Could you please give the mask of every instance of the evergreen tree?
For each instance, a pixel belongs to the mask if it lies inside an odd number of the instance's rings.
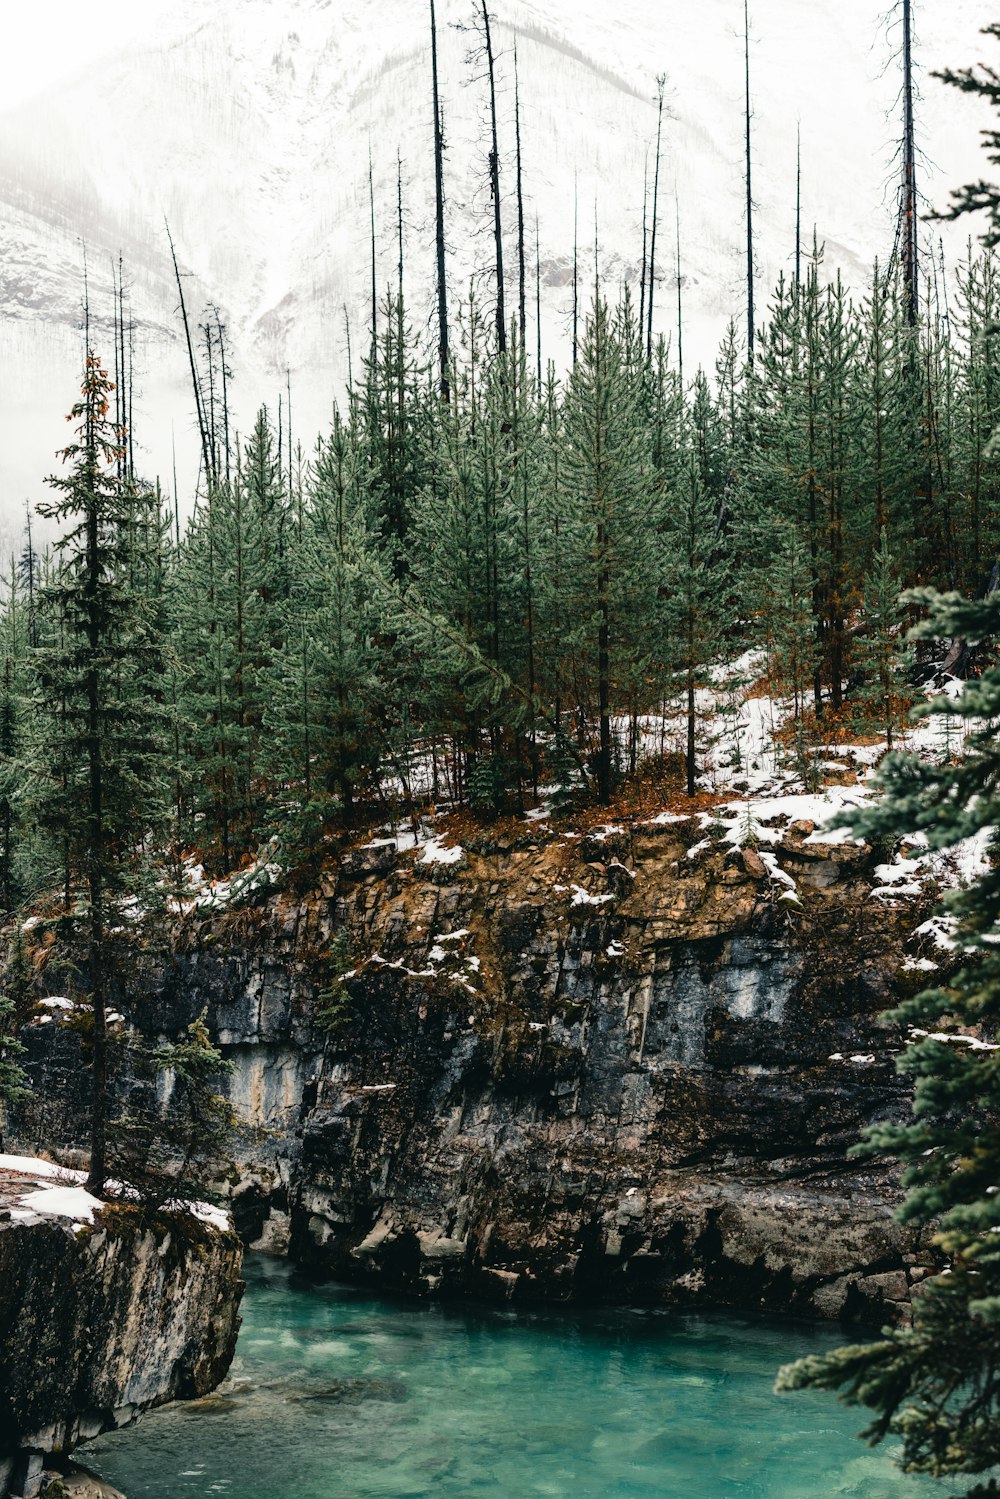
[[[52,644],[37,649],[37,734],[31,793],[34,816],[66,849],[68,890],[86,934],[85,985],[91,1010],[92,1086],[89,1189],[100,1196],[105,1181],[108,1092],[107,1000],[114,980],[113,931],[124,924],[122,903],[141,888],[149,845],[162,819],[161,657],[143,599],[131,589],[135,517],[132,488],[116,476],[122,436],[109,417],[110,381],[93,352],[88,352],[81,397],[70,414],[78,423],[76,440],[63,451],[70,473],[49,481],[59,497],[39,507],[40,512],[66,524],[56,548],[60,566],[43,593],[42,605],[60,629]]]
[[[981,179],[953,191],[951,208],[941,217],[955,219],[969,213],[987,213],[989,220],[989,226],[982,239],[989,248],[1000,244],[1000,187]],[[948,84],[988,100],[994,108],[1000,107],[1000,79],[992,67],[982,65],[975,67],[956,70],[947,69],[933,74]],[[993,166],[1000,165],[1000,128],[995,126],[982,132],[988,159]],[[1000,21],[981,28],[982,35],[1000,40]]]
[[[912,599],[932,612],[920,635],[989,643],[992,661],[979,681],[967,683],[959,700],[934,700],[931,713],[959,713],[968,727],[965,754],[958,763],[930,764],[911,756],[891,755],[882,771],[883,801],[853,817],[852,830],[872,840],[922,832],[932,848],[945,849],[975,835],[989,842],[989,867],[947,900],[957,924],[956,939],[972,956],[943,989],[930,989],[899,1006],[889,1018],[913,1028],[900,1065],[915,1078],[912,1123],[876,1125],[868,1134],[866,1148],[896,1155],[905,1165],[902,1221],[933,1226],[935,1243],[948,1260],[948,1269],[927,1281],[913,1307],[912,1324],[889,1330],[877,1341],[847,1346],[825,1356],[806,1359],[781,1371],[779,1388],[839,1388],[849,1403],[866,1405],[874,1415],[865,1435],[875,1443],[891,1433],[901,1438],[904,1469],[937,1476],[986,1474],[1000,1463],[1000,1386],[996,1355],[1000,1300],[1000,1198],[995,1190],[1000,1147],[1000,1053],[996,1039],[1000,1020],[1000,865],[996,859],[995,830],[1000,820],[1000,675],[993,646],[1000,632],[1000,597],[973,603],[923,592]],[[995,1477],[968,1489],[968,1499],[1000,1493]]]
[[[25,760],[28,738],[28,696],[30,689],[29,645],[30,637],[30,619],[22,594],[21,580],[17,567],[12,561],[6,584],[6,596],[0,616],[0,910],[9,915],[19,904],[25,892],[25,862],[21,846],[22,836],[20,803],[25,783]]]
[[[33,996],[32,975],[24,944],[22,928],[17,924],[6,963],[3,986],[0,992],[0,1148],[2,1148],[6,1110],[19,1102],[29,1093],[28,1076],[22,1064],[26,1049],[19,1038],[18,1031],[27,1019]]]
[[[571,375],[563,414],[565,441],[563,465],[567,495],[567,541],[571,550],[573,585],[584,617],[589,616],[587,651],[589,674],[595,692],[598,735],[595,763],[598,797],[606,805],[611,799],[615,753],[612,721],[615,695],[627,702],[639,692],[647,678],[650,621],[655,620],[662,565],[654,486],[636,383],[630,376],[625,322],[613,323],[605,302],[597,295],[586,324],[577,364]]]
[[[690,455],[686,478],[679,491],[671,496],[666,523],[665,590],[669,624],[669,638],[665,655],[679,676],[684,705],[686,790],[689,796],[695,795],[698,770],[697,763],[698,715],[696,691],[700,676],[718,652],[728,627],[730,603],[726,565],[718,552],[715,506],[703,483],[696,453]]]
[[[378,747],[373,727],[374,706],[385,690],[379,671],[377,607],[385,586],[369,521],[361,464],[351,432],[337,413],[330,437],[318,446],[310,474],[302,540],[291,555],[295,579],[285,612],[284,641],[272,671],[274,690],[265,719],[275,738],[271,764],[281,779],[297,787],[301,806],[315,809],[321,827],[335,804],[349,819],[355,786],[378,764]]]
[[[910,659],[905,643],[905,629],[899,604],[899,580],[884,530],[870,572],[865,576],[862,606],[861,631],[855,653],[856,664],[861,674],[861,686],[852,694],[865,715],[875,722],[889,749],[893,748],[894,734],[905,715],[901,705],[900,689],[904,684],[901,679]]]

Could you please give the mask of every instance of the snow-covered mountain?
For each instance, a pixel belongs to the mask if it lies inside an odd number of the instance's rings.
[[[182,495],[193,487],[197,458],[164,219],[171,223],[194,312],[212,301],[228,324],[239,418],[246,424],[260,399],[274,404],[290,370],[295,431],[309,445],[347,378],[347,328],[357,351],[363,342],[370,297],[368,175],[371,150],[382,284],[395,276],[396,151],[401,155],[405,203],[407,292],[413,324],[429,327],[433,289],[432,147],[427,0],[182,0],[145,48],[121,55],[0,117],[0,323],[5,439],[0,445],[0,524],[8,533],[52,466],[78,376],[83,255],[85,245],[96,342],[110,347],[111,265],[122,254],[137,324],[138,434],[148,470],[170,479],[174,437]],[[730,312],[742,317],[742,2],[733,0],[494,0],[507,187],[513,188],[513,43],[517,42],[528,219],[540,221],[544,350],[561,362],[567,352],[575,197],[584,272],[590,280],[596,215],[602,277],[611,287],[639,276],[644,165],[656,133],[656,73],[667,75],[657,323],[675,326],[675,196],[681,215],[685,357],[710,362]],[[899,78],[877,0],[753,0],[751,55],[760,304],[793,250],[796,124],[802,122],[803,215],[852,284],[892,245],[894,104]],[[489,258],[483,136],[485,93],[478,64],[468,61],[473,0],[438,0],[447,136],[450,264],[455,297]],[[925,77],[921,115],[928,197],[940,204],[950,186],[981,170],[977,132],[985,123],[982,107]],[[977,31],[994,16],[991,0],[921,0],[919,54],[925,68],[970,63],[991,49]],[[945,237],[948,255],[958,255],[969,229]]]

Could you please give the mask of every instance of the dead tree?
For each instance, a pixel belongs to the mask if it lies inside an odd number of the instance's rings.
[[[749,38],[749,17],[748,0],[744,0],[745,39],[745,189],[746,211],[746,248],[748,357],[752,359],[754,350],[754,329],[755,323],[754,284],[753,213],[752,182],[750,65]]]
[[[647,307],[647,359],[652,357],[652,342],[655,276],[655,265],[658,207],[658,197],[661,157],[662,124],[664,97],[665,75],[660,74],[657,79],[658,95],[658,118],[650,242],[649,269],[649,287]]]
[[[436,17],[434,0],[430,0],[432,76],[434,131],[436,225],[436,259],[439,344],[439,389],[442,400],[450,401],[450,365],[447,299],[444,210],[444,137],[439,85]]]
[[[180,310],[189,360],[189,364],[202,450],[202,460],[207,483],[215,484],[217,476],[213,466],[194,351],[181,278],[174,245],[168,223],[165,218],[164,223],[170,249],[179,297]]]
[[[496,327],[499,353],[504,354],[507,345],[505,299],[502,211],[500,188],[500,161],[496,91],[496,74],[490,17],[487,0],[481,0],[483,44],[487,67],[490,108],[490,147],[488,165],[493,211],[496,289]]]
[[[518,236],[519,310],[519,331],[522,350],[526,343],[526,265],[524,207],[522,165],[519,89],[519,78],[516,44],[514,54],[516,166],[516,185]]]
[[[903,106],[902,175],[899,230],[901,245],[901,258],[906,298],[906,316],[910,326],[916,326],[919,311],[918,203],[917,198],[913,71],[912,0],[902,0],[902,21],[903,31],[902,54],[903,74],[902,97]]]

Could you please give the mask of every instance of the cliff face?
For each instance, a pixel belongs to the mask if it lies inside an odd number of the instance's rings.
[[[158,1234],[138,1226],[131,1211],[113,1208],[91,1225],[3,1209],[0,1213],[0,1495],[33,1493],[47,1454],[62,1454],[101,1432],[133,1422],[144,1411],[168,1401],[206,1394],[223,1378],[232,1359],[239,1323],[241,1249],[235,1235],[196,1225],[186,1216]]]
[[[233,1212],[247,1240],[321,1268],[418,1290],[482,1296],[683,1300],[884,1318],[900,1307],[933,1261],[891,1215],[898,1188],[886,1168],[846,1160],[863,1125],[907,1108],[893,1064],[901,1043],[876,1019],[905,982],[904,949],[914,912],[872,898],[873,853],[856,845],[814,843],[810,823],[786,829],[778,862],[707,839],[695,847],[691,822],[671,820],[569,834],[532,830],[469,841],[454,862],[382,845],[348,852],[313,897],[278,896],[241,913],[210,914],[188,931],[136,1023],[171,1035],[207,1005],[212,1028],[237,1066],[231,1089],[247,1119],[266,1130],[244,1146]],[[48,1035],[35,1048],[70,1044]],[[321,1008],[333,1029],[315,1025]]]

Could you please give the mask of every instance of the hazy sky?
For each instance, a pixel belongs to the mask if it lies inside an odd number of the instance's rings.
[[[14,106],[130,40],[140,39],[154,30],[162,13],[170,8],[167,0],[102,0],[98,8],[81,4],[79,0],[35,0],[31,3],[5,7],[3,47],[0,51],[0,107]]]

